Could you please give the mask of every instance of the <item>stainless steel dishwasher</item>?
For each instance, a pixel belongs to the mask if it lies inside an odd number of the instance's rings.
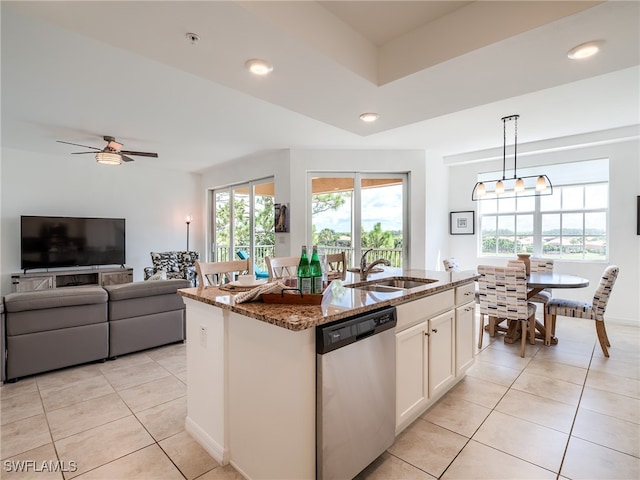
[[[396,376],[394,328],[396,324],[396,308],[386,308],[319,327],[316,331],[317,363],[317,456],[317,479],[351,479],[385,451],[393,443],[395,435],[395,406]]]

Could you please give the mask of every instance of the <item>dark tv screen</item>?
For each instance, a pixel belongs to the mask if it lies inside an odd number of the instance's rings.
[[[41,268],[112,265],[125,265],[125,219],[34,216],[21,216],[21,270]]]

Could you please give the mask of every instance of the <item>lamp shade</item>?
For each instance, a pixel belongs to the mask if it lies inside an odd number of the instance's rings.
[[[105,152],[98,152],[95,157],[97,162],[102,164],[111,165],[118,165],[122,164],[123,160],[121,155],[117,153]]]

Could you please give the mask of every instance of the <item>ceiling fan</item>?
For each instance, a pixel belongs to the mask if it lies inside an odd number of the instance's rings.
[[[118,165],[123,162],[130,162],[135,160],[127,155],[150,157],[157,158],[158,154],[156,153],[121,150],[123,144],[116,142],[114,137],[110,136],[104,136],[103,138],[108,144],[102,149],[95,147],[78,144],[59,140],[56,142],[92,149],[93,151],[87,152],[72,152],[72,154],[91,154],[95,153],[97,162],[105,164]]]

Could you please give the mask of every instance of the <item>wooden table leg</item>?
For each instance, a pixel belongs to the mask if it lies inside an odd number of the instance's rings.
[[[547,320],[546,310],[544,313],[545,320],[545,324],[542,324],[540,321],[536,320],[535,324],[536,332],[536,338],[541,339],[545,342],[545,345],[555,345],[558,343],[558,339],[554,336],[550,335],[547,340],[547,329],[545,325],[546,324],[550,326]],[[527,299],[529,299],[541,292],[544,288],[533,288],[527,292]]]

